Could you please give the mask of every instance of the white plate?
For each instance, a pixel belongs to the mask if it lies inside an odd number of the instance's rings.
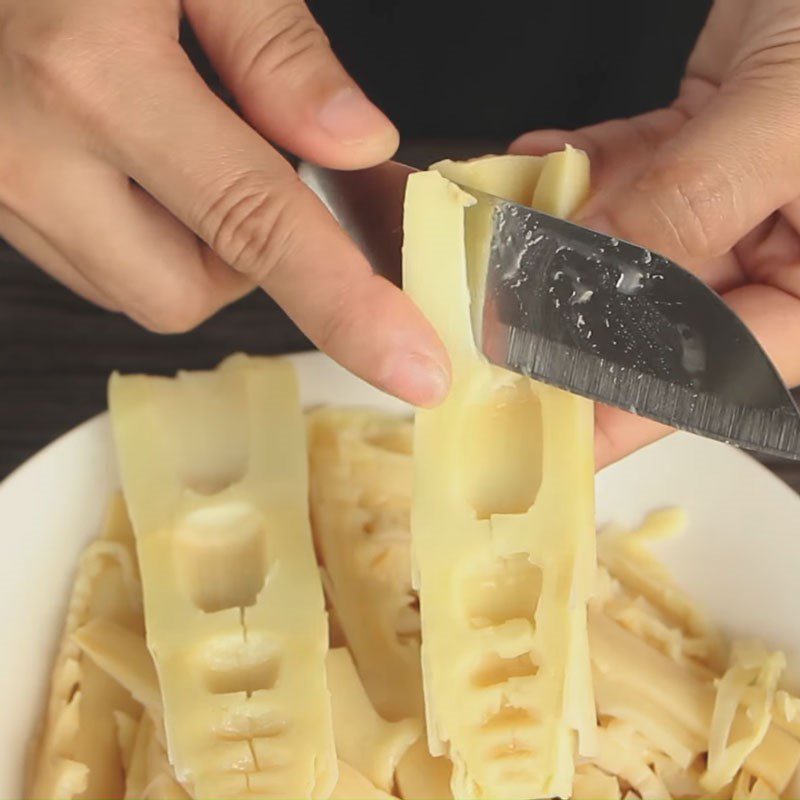
[[[731,448],[681,433],[648,448],[599,474],[597,482],[598,520],[636,524],[649,509],[678,504],[689,511],[690,529],[687,535],[658,547],[681,583],[728,633],[758,636],[786,651],[798,679],[800,670],[800,498],[756,461]],[[76,428],[35,456],[0,486],[0,798],[20,797],[26,748],[42,709],[53,654],[63,622],[65,607],[79,553],[98,533],[108,496],[119,486],[107,418],[104,414]],[[371,406],[400,411],[404,406],[363,383],[318,353],[292,357],[298,369],[303,403]]]

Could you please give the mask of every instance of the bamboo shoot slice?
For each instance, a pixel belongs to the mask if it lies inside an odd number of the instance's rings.
[[[592,764],[588,763],[577,767],[573,782],[573,790],[570,800],[617,800],[621,798],[619,783],[616,777],[607,774]]]
[[[105,798],[122,793],[122,754],[118,745],[115,711],[138,716],[138,706],[116,682],[83,655],[72,639],[74,632],[88,621],[105,620],[136,630],[140,623],[140,596],[133,556],[128,538],[129,524],[121,497],[114,497],[108,509],[102,537],[88,547],[81,558],[68,609],[63,638],[55,661],[46,717],[27,792],[28,796],[44,798]]]
[[[114,375],[110,387],[110,406],[124,489],[134,527],[143,585],[148,642],[160,679],[169,752],[177,779],[196,797],[327,797],[335,785],[337,768],[324,662],[327,646],[327,628],[323,598],[308,521],[305,431],[292,367],[284,361],[234,356],[212,372],[179,374],[176,379]]]
[[[705,742],[709,742],[715,701],[715,689],[711,682],[705,682],[601,613],[593,610],[589,616],[589,627],[592,665],[609,680],[626,689],[632,698],[643,697],[648,706],[660,707],[664,712],[664,717],[685,728],[687,738],[696,737]],[[773,722],[769,727],[762,741],[747,757],[745,763],[747,770],[781,791],[785,788],[800,763],[800,742]],[[732,732],[736,738],[745,734],[750,726],[746,723],[744,710],[739,709]]]
[[[452,765],[446,757],[435,757],[430,754],[425,733],[411,746],[399,763],[396,772],[396,781],[401,797],[405,800],[450,800],[452,796],[450,785],[452,773]]]
[[[411,422],[381,413],[349,409],[323,408],[308,414],[312,527],[326,576],[325,589],[369,696],[378,713],[389,721],[423,717],[423,698],[419,651],[419,615],[411,585],[409,559],[409,511],[412,485]]]
[[[339,776],[338,781],[329,800],[391,800],[394,796],[387,793],[377,787],[367,778],[357,770],[345,762],[339,761]]]
[[[328,683],[331,691],[335,742],[338,757],[356,769],[381,790],[390,792],[394,782],[394,775],[398,764],[405,753],[419,737],[421,726],[418,720],[413,719],[391,722],[382,719],[373,707],[364,689],[350,654],[346,648],[337,648],[329,651],[327,659]]]
[[[412,428],[411,421],[374,411],[323,407],[308,414],[312,525],[317,546],[324,566],[323,581],[329,601],[341,626],[340,644],[346,643],[358,668],[358,674],[376,710],[387,720],[422,719],[424,704],[419,656],[420,640],[418,604],[410,582],[410,544],[409,513],[412,484]],[[404,800],[445,800],[450,797],[451,764],[448,759],[431,757],[424,734],[408,749],[396,767],[395,779]]]
[[[73,636],[74,641],[85,655],[126,690],[155,717],[162,715],[161,698],[157,675],[143,638],[127,629],[110,621],[97,619],[89,622],[78,630]]]
[[[595,573],[593,502],[593,411],[591,402],[493,367],[480,356],[473,341],[465,248],[487,248],[486,227],[465,244],[464,211],[474,199],[447,179],[530,204],[542,172],[552,173],[538,197],[543,211],[555,210],[565,197],[579,198],[588,183],[586,156],[571,150],[547,159],[504,157],[435,165],[433,171],[412,175],[407,187],[404,229],[404,281],[407,291],[431,321],[450,352],[453,372],[452,392],[440,408],[417,411],[414,443],[415,477],[412,511],[412,551],[422,610],[422,660],[426,694],[429,742],[435,755],[448,754],[454,764],[453,793],[459,798],[568,796],[572,786],[576,745],[585,753],[592,751],[595,720],[586,629],[586,606]]]

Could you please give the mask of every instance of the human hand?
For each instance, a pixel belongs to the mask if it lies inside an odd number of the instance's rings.
[[[448,358],[434,331],[409,299],[384,279],[374,276],[366,260],[267,139],[301,156],[334,168],[359,168],[390,158],[399,141],[394,127],[363,95],[330,51],[326,39],[301,0],[7,0],[0,2],[0,234],[59,280],[98,304],[126,313],[152,330],[183,332],[257,285],[273,296],[319,348],[379,387],[417,404],[432,404],[445,393],[448,381]],[[177,42],[182,11],[242,111],[242,120],[207,88]]]
[[[629,119],[610,121],[571,132],[549,130],[527,133],[511,144],[512,153],[543,154],[570,144],[588,152],[593,166],[594,193],[578,217],[578,222],[654,249],[690,269],[722,295],[758,338],[789,385],[800,384],[800,5],[782,0],[717,0],[691,57],[677,100],[669,107]],[[596,411],[596,460],[600,467],[670,432],[666,426],[599,404]]]

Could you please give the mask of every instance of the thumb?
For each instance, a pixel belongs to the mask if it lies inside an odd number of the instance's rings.
[[[800,82],[797,77],[775,74],[766,80],[752,81],[743,78],[716,91],[708,104],[684,124],[676,134],[660,144],[642,172],[631,181],[592,198],[578,217],[582,224],[641,244],[684,264],[709,260],[727,252],[753,227],[800,193],[800,153],[795,126],[788,119],[800,101]],[[680,99],[675,107],[682,110]]]
[[[373,165],[391,157],[398,145],[398,133],[390,121],[370,102],[341,65],[331,50],[325,35],[302,0],[185,0],[184,7],[197,36],[223,81],[235,97],[245,118],[265,137],[299,156],[333,168],[351,169]]]

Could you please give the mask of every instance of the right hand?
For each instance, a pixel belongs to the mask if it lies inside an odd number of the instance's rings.
[[[609,121],[574,131],[537,131],[524,135],[511,146],[514,153],[543,154],[570,144],[588,151],[595,176],[594,194],[577,218],[584,225],[644,245],[679,262],[715,289],[751,329],[790,386],[800,384],[800,60],[800,5],[782,0],[717,0],[690,59],[679,94],[672,106],[622,120]],[[667,426],[600,404],[596,412],[597,464],[601,467],[670,432]]]
[[[73,290],[107,308],[122,311],[150,329],[165,332],[186,331],[256,285],[270,293],[318,347],[372,383],[415,404],[432,405],[443,397],[449,382],[448,356],[429,324],[406,296],[371,270],[364,257],[266,139],[328,167],[349,169],[374,165],[391,156],[398,142],[396,129],[364,96],[328,48],[327,39],[300,0],[0,0],[0,235]],[[208,89],[177,42],[181,11],[186,13],[201,44],[242,110],[241,119]]]

